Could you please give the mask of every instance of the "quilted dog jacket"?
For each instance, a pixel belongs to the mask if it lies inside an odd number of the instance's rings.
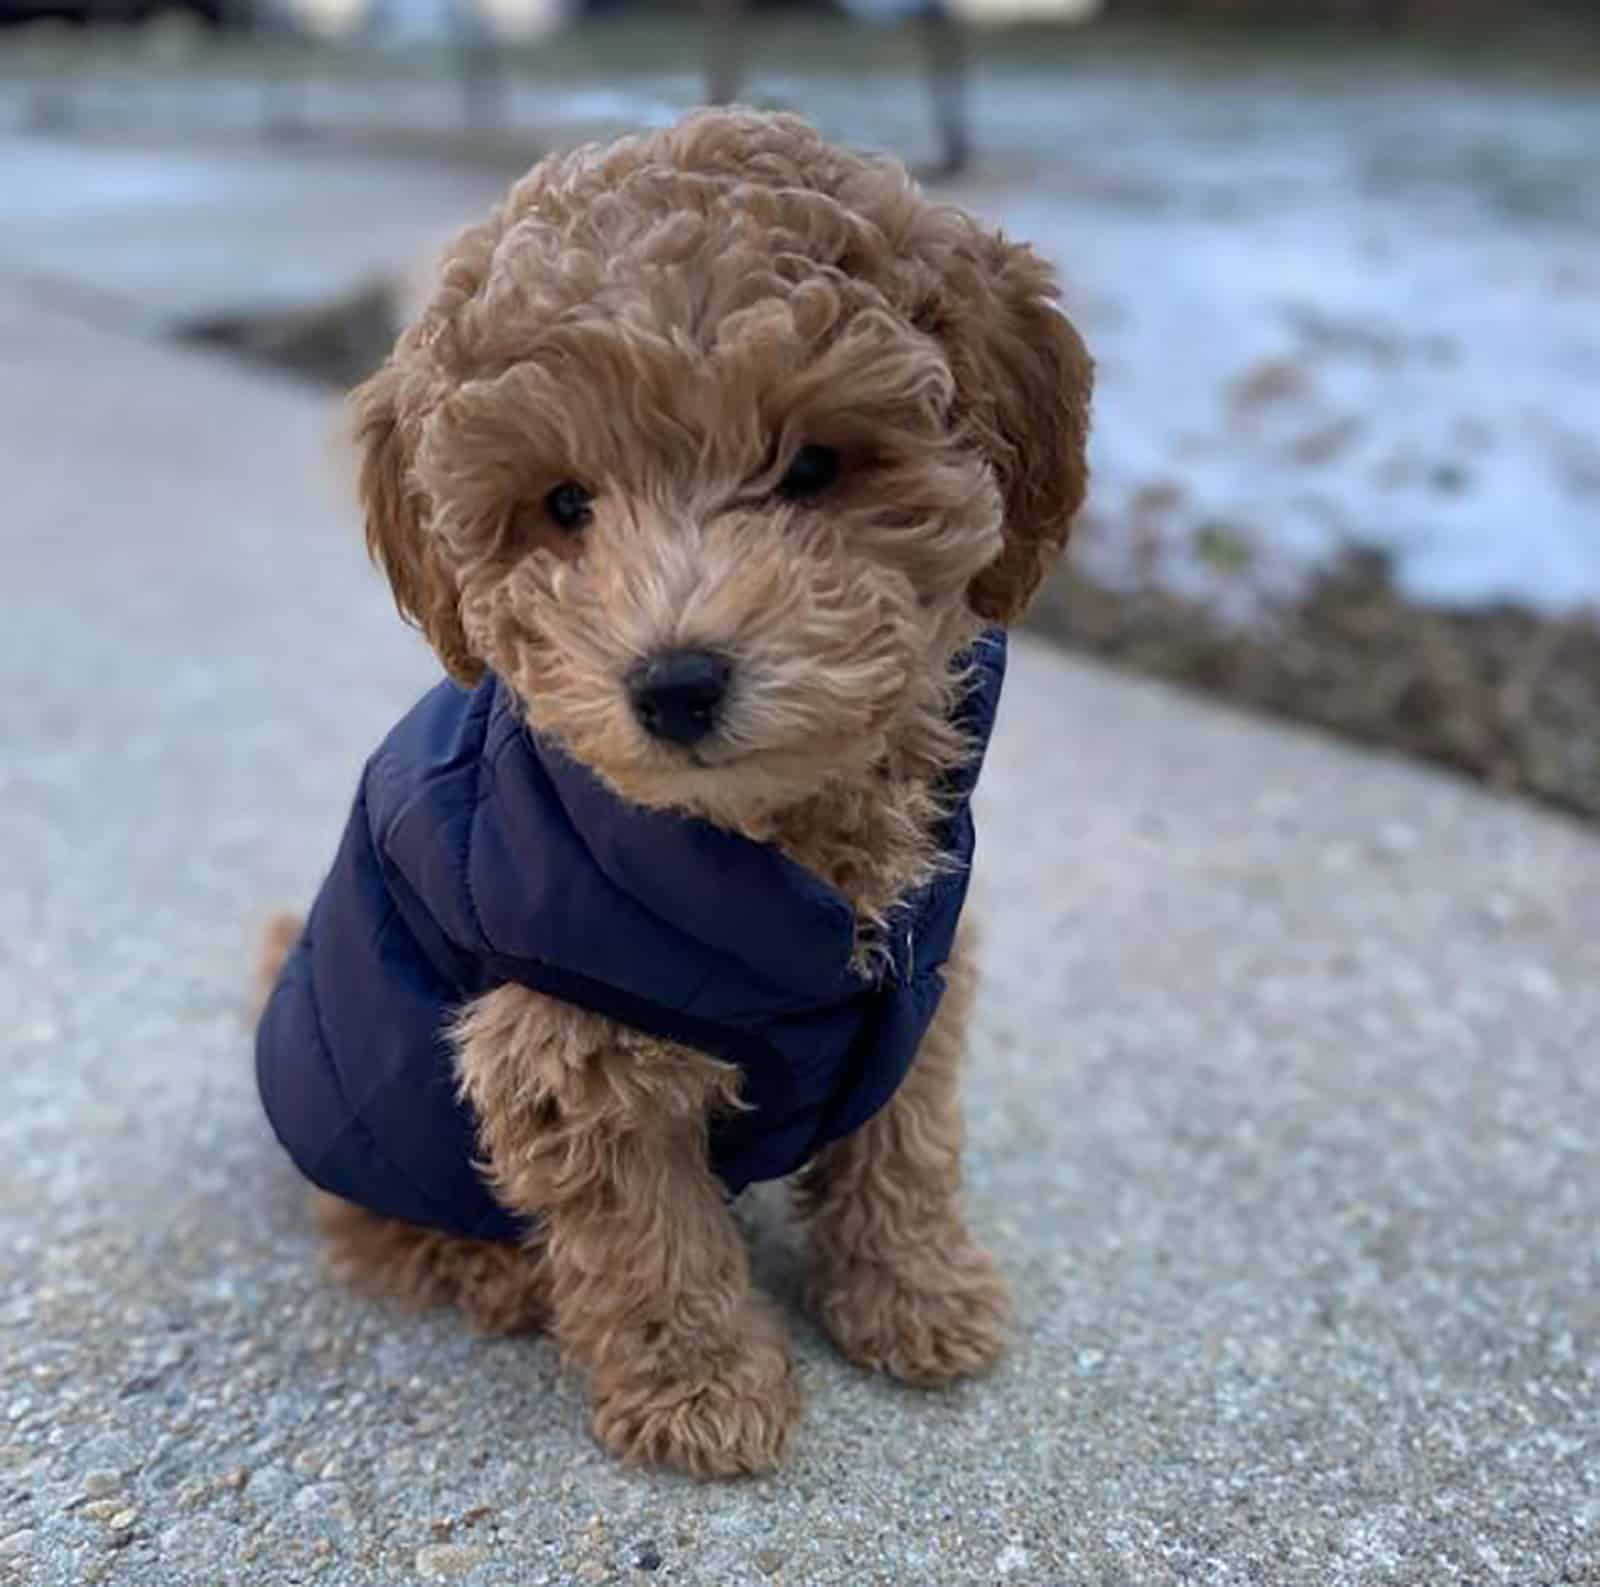
[[[898,1087],[935,1012],[967,887],[975,839],[969,798],[995,718],[1006,658],[1002,633],[980,640],[960,715],[978,748],[960,774],[945,843],[955,864],[906,905],[895,925],[893,969],[870,981],[850,969],[854,919],[846,899],[774,849],[701,822],[632,806],[527,729],[510,691],[492,676],[470,692],[442,682],[403,718],[368,762],[338,853],[258,1025],[256,1059],[259,1092],[274,1130],[302,1173],[319,1186],[379,1214],[476,1238],[516,1239],[521,1225],[493,1197],[475,1167],[475,1119],[456,1089],[446,1033],[453,1015],[474,996],[511,981],[737,1064],[750,1110],[712,1123],[711,1162],[729,1192],[795,1171],[826,1144],[860,1127]]]

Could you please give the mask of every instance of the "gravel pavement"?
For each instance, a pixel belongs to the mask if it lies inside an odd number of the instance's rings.
[[[329,856],[361,758],[432,671],[363,562],[330,442],[334,411],[297,386],[0,296],[0,583],[0,1583],[378,1583],[1121,1587],[1173,1584],[1600,1583],[1600,1068],[1600,843],[1589,832],[1419,770],[1251,720],[1021,644],[982,801],[987,980],[972,1056],[970,1178],[974,1216],[1017,1282],[1018,1346],[992,1380],[931,1397],[874,1380],[840,1363],[798,1308],[799,1263],[778,1196],[754,1197],[747,1213],[761,1277],[790,1312],[813,1403],[785,1473],[729,1488],[620,1471],[596,1452],[546,1341],[477,1342],[448,1315],[402,1318],[321,1280],[296,1178],[257,1112],[239,1003],[256,920],[268,907],[304,900]]]

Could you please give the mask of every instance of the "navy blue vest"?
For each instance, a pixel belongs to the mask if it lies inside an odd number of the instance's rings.
[[[956,779],[954,810],[942,839],[954,865],[903,907],[895,922],[893,968],[871,981],[852,971],[853,913],[843,897],[775,849],[698,821],[632,806],[526,728],[511,693],[493,677],[469,693],[442,682],[402,719],[369,761],[338,854],[264,1012],[257,1033],[257,1080],[269,1121],[300,1170],[317,1185],[378,1214],[477,1238],[515,1239],[522,1230],[477,1173],[474,1116],[457,1091],[446,1031],[453,1014],[481,992],[512,981],[738,1065],[748,1111],[712,1122],[711,1162],[729,1192],[795,1171],[826,1144],[856,1129],[895,1093],[935,1012],[968,883],[974,840],[970,795],[994,721],[1006,659],[1003,633],[981,639],[960,714],[976,750]]]

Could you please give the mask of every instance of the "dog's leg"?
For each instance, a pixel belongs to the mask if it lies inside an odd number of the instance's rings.
[[[964,927],[947,971],[947,992],[909,1074],[892,1100],[859,1131],[822,1152],[798,1180],[798,1204],[812,1235],[812,1303],[843,1354],[862,1365],[923,1386],[940,1384],[990,1367],[1005,1346],[1010,1316],[1009,1289],[992,1259],[971,1236],[960,1206],[962,1121],[957,1084],[976,979],[972,932]]]
[[[447,1303],[460,1309],[476,1332],[492,1336],[517,1334],[542,1328],[548,1320],[548,1283],[538,1249],[460,1237],[378,1216],[322,1191],[311,1192],[312,1215],[324,1239],[325,1262],[330,1276],[362,1291],[412,1308]]]
[[[458,1305],[478,1332],[494,1335],[522,1332],[542,1326],[547,1314],[542,1266],[536,1250],[524,1251],[514,1245],[466,1239],[379,1216],[320,1190],[310,1194],[311,1213],[324,1239],[324,1256],[330,1275],[365,1292],[415,1307],[444,1303]],[[267,920],[261,933],[250,1002],[251,1018],[258,1018],[304,925],[300,917],[280,912]]]
[[[707,1115],[735,1100],[736,1070],[685,1049],[628,1032],[614,1023],[514,985],[487,993],[468,1010],[456,1032],[459,1073],[480,1120],[480,1137],[497,1194],[508,1207],[540,1222],[553,1325],[566,1357],[587,1370],[594,1402],[594,1433],[608,1451],[629,1462],[668,1464],[705,1478],[761,1471],[775,1467],[799,1405],[788,1345],[775,1311],[752,1287],[747,1253],[706,1157]]]
[[[247,1009],[247,1017],[252,1023],[259,1019],[282,969],[303,928],[301,917],[284,912],[275,912],[264,924],[259,935],[256,959]]]

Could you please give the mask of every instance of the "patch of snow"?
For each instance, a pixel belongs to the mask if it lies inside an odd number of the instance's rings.
[[[1098,359],[1092,495],[1079,551],[1105,577],[1146,575],[1246,613],[1262,595],[1289,590],[1350,545],[1388,552],[1401,588],[1419,602],[1465,608],[1509,600],[1551,613],[1600,604],[1600,161],[1600,100],[1576,90],[1471,87],[1424,77],[1179,80],[1154,71],[1126,77],[1008,79],[986,85],[976,107],[984,163],[1000,173],[1011,160],[1027,174],[971,193],[973,204],[1059,262],[1068,304]]]

